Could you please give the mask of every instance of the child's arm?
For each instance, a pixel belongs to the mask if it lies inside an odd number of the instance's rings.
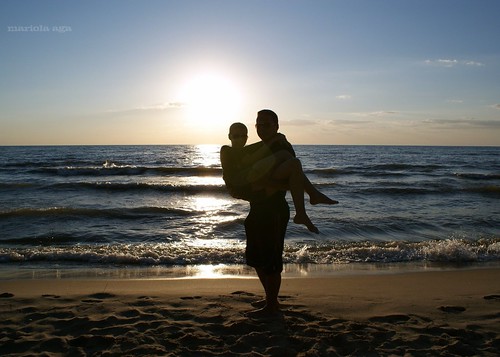
[[[221,147],[220,154],[220,159],[221,165],[223,169],[228,169],[230,165],[229,150],[231,150],[231,147],[226,145],[225,145]]]

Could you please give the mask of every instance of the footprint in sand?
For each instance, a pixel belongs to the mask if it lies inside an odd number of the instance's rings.
[[[98,293],[94,294],[88,296],[91,298],[98,299],[104,299],[116,297],[116,295],[108,293]]]
[[[257,295],[254,294],[249,292],[241,291],[234,291],[236,292],[232,292],[231,295],[237,295],[252,296],[252,297]]]
[[[483,299],[488,300],[500,300],[500,295],[488,295],[483,297],[485,298]]]
[[[116,295],[108,293],[97,293],[88,296],[88,299],[85,299],[81,300],[82,302],[89,303],[98,303],[103,302],[104,299],[116,297]]]
[[[57,299],[61,297],[58,295],[47,294],[43,294],[42,297],[46,298],[50,298]]]
[[[381,316],[376,316],[369,318],[369,321],[373,322],[386,323],[394,324],[399,323],[404,323],[410,320],[411,318],[410,316],[402,314],[395,314],[391,315]]]
[[[466,309],[465,307],[459,306],[440,306],[439,309],[440,310],[444,312],[451,313],[460,313],[465,311]]]
[[[2,293],[1,295],[0,293],[0,298],[9,298],[14,297],[14,294],[8,293]]]
[[[189,300],[200,299],[203,297],[199,296],[187,296],[183,297],[180,297],[180,299],[185,300]]]

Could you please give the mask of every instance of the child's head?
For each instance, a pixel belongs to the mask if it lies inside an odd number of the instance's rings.
[[[228,137],[231,141],[232,147],[244,147],[247,141],[248,135],[248,130],[246,126],[242,123],[236,122],[238,123],[234,123],[230,126],[229,131]]]

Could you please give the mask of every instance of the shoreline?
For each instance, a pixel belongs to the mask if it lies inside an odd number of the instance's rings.
[[[280,295],[290,294],[319,301],[329,297],[366,298],[377,296],[384,297],[387,302],[394,298],[404,297],[418,305],[427,305],[433,300],[462,300],[464,296],[500,295],[500,267],[494,268],[430,271],[410,271],[393,274],[359,274],[322,276],[302,278],[283,278]],[[191,289],[194,294],[206,294],[210,295],[228,293],[245,289],[257,294],[263,294],[262,289],[257,277],[243,278],[189,278],[167,279],[42,279],[31,280],[23,279],[0,280],[0,294],[8,293],[17,296],[42,296],[46,294],[81,295],[99,293],[134,295],[146,293],[154,293],[166,296],[188,295]],[[318,308],[324,309],[329,306],[319,304]]]
[[[100,267],[87,267],[67,265],[48,268],[44,266],[0,266],[0,281],[21,280],[49,280],[70,279],[117,280],[128,279],[133,280],[137,279],[156,280],[185,279],[249,279],[256,278],[255,272],[251,267],[241,264],[206,264],[202,265],[172,266],[154,266],[150,267],[136,266],[112,267],[108,266]],[[500,268],[500,261],[487,262],[450,263],[432,262],[382,263],[317,264],[285,264],[282,276],[284,279],[299,278],[315,278],[354,275],[402,274],[414,272],[421,272],[465,270]]]
[[[246,315],[255,308],[250,304],[262,298],[262,287],[257,279],[230,278],[150,279],[98,279],[0,280],[0,312],[3,318],[0,324],[0,338],[4,355],[13,356],[39,353],[74,355],[141,355],[226,356],[285,355],[289,356],[402,355],[471,355],[496,356],[500,343],[500,268],[409,272],[394,274],[350,274],[300,278],[284,278],[280,292],[281,314],[270,319],[256,319]]]

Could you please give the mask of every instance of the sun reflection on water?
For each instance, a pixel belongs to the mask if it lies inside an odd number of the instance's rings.
[[[213,213],[213,211],[217,211],[228,207],[232,202],[228,199],[209,196],[195,196],[190,199],[190,203],[194,210],[199,211],[207,212],[209,213]]]
[[[199,213],[191,218],[191,225],[190,230],[193,237],[205,240],[214,240],[218,239],[217,230],[221,225],[235,221],[240,216],[231,208],[234,203],[233,201],[227,198],[200,195],[200,196],[195,195],[188,199],[189,210]]]
[[[194,278],[199,279],[201,278],[206,279],[237,278],[255,278],[252,274],[253,270],[246,266],[236,265],[231,266],[224,264],[218,264],[216,265],[199,265],[187,267],[185,269],[185,275],[184,279],[190,279]]]
[[[211,242],[212,247],[220,246],[221,242],[217,242],[222,230],[226,224],[226,227],[240,218],[240,213],[234,209],[234,200],[228,195],[220,195],[218,190],[212,193],[208,192],[184,196],[179,203],[182,209],[190,211],[194,215],[189,220],[189,225],[185,231],[186,237],[189,241],[198,240]],[[220,169],[219,145],[197,145],[192,147],[189,157],[193,166],[199,168]],[[225,183],[222,179],[222,174],[213,176],[213,172],[207,175],[185,177],[186,184],[193,185],[221,186]],[[183,182],[183,177],[176,177],[177,183]]]
[[[220,167],[220,145],[195,145],[195,154],[193,158],[193,164],[197,166],[208,167]]]

